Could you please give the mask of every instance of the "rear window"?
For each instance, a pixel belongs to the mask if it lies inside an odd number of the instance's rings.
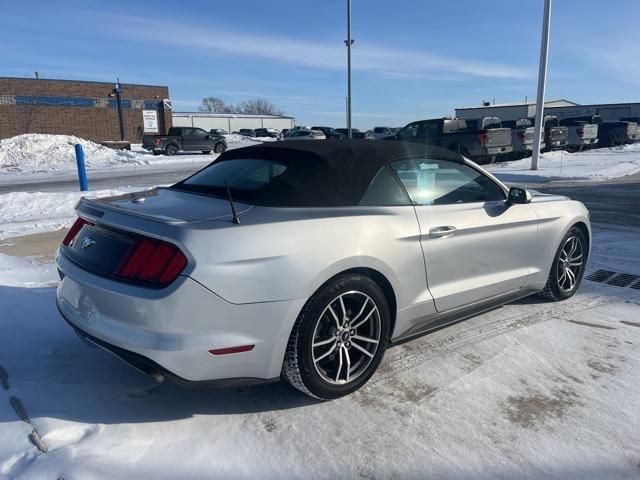
[[[330,167],[323,160],[297,159],[280,160],[268,158],[234,158],[226,160],[218,160],[186,179],[170,188],[213,196],[225,199],[229,198],[224,184],[227,180],[234,201],[256,205],[276,207],[301,207],[354,205],[353,199],[343,192],[351,190],[346,186],[323,180],[331,175]]]

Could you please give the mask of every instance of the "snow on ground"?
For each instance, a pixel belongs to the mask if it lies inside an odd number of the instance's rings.
[[[530,170],[531,158],[508,162],[501,162],[486,166],[489,171],[505,182],[512,182],[543,183],[556,180],[573,181],[603,180],[615,178],[640,172],[640,142],[635,144],[609,148],[596,149],[573,153],[562,151],[549,152],[542,155],[539,162],[539,170],[535,171]]]
[[[91,198],[112,196],[145,189],[138,187],[125,187],[121,188],[84,192],[14,192],[6,194],[0,194],[0,240],[11,237],[56,230],[70,226],[76,218],[74,207],[78,200],[85,196]]]
[[[41,264],[16,264],[24,279],[0,286],[0,365],[8,371],[10,389],[0,393],[0,476],[19,479],[62,478],[287,478],[347,478],[530,479],[539,478],[572,479],[637,478],[640,474],[640,355],[640,291],[585,281],[579,293],[569,301],[553,304],[528,298],[388,350],[379,371],[360,392],[332,402],[316,402],[283,384],[187,394],[167,384],[143,394],[150,381],[106,352],[84,345],[58,315],[54,305],[55,289],[38,287]],[[605,242],[603,248],[594,248],[590,271],[602,264],[640,275],[640,265],[626,262],[628,253],[639,259],[638,230],[596,227],[596,243]],[[17,419],[8,402],[11,395],[19,397],[50,451],[44,455],[25,439],[32,427]],[[0,268],[14,260],[0,256]]]
[[[162,155],[156,156],[142,148],[141,144],[133,144],[131,151],[112,149],[93,142],[69,135],[33,134],[25,134],[0,141],[0,175],[47,175],[74,172],[76,168],[76,163],[74,145],[79,143],[83,146],[87,170],[137,167],[190,162],[199,162],[210,161],[216,158],[217,154],[205,155],[200,153],[182,154],[170,157]],[[249,138],[234,134],[226,135],[229,149],[237,148],[267,141],[273,141],[273,138]]]

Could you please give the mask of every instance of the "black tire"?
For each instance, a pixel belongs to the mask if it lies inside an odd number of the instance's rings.
[[[542,297],[554,301],[560,301],[565,300],[573,296],[580,286],[584,273],[587,260],[588,250],[588,246],[587,241],[581,229],[574,226],[567,233],[562,240],[554,258],[547,282],[544,288],[538,295]],[[572,270],[574,281],[573,286],[567,289],[566,287],[570,286],[570,277],[567,281],[567,274],[565,266],[567,262],[562,260],[565,258],[563,250],[571,238],[577,239],[581,256],[580,259],[581,264],[576,270]]]
[[[215,144],[214,148],[214,152],[218,154],[224,153],[226,150],[226,144],[222,142],[219,142]]]
[[[202,153],[206,155],[211,154],[211,150],[206,150],[208,151],[202,151]]]
[[[178,149],[177,146],[173,145],[168,145],[165,149],[165,155],[169,156],[173,156],[177,154],[178,153]]]
[[[378,368],[389,340],[390,330],[390,314],[386,299],[378,284],[368,277],[360,274],[342,274],[327,282],[308,300],[298,317],[291,332],[283,364],[282,377],[295,388],[310,396],[324,400],[334,399],[351,393],[363,386]],[[314,347],[339,352],[341,362],[343,349],[347,352],[345,358],[351,357],[349,364],[353,363],[353,374],[357,374],[356,378],[336,384],[322,376],[327,373],[320,365],[320,358],[314,362],[312,343],[319,328],[324,328],[333,321],[327,312],[331,305],[339,308],[338,297],[344,300],[347,321],[358,321],[365,317],[371,318],[369,328],[378,327],[379,340],[376,346],[357,340],[368,349],[371,356],[365,356],[348,341],[350,337],[346,340],[337,329],[339,319],[335,317],[336,327],[327,333],[330,342],[335,334],[334,344]],[[330,365],[336,364],[335,353],[326,356],[326,351],[316,350],[319,357],[325,356]],[[363,332],[356,326],[354,339],[361,335],[377,335]],[[357,304],[355,299],[363,299],[362,310]],[[369,316],[365,311],[374,310],[374,306],[378,309]],[[345,372],[341,365],[336,377]],[[358,309],[361,315],[354,315]],[[342,345],[335,350],[335,344]],[[348,325],[347,330],[354,327]],[[366,322],[363,328],[368,327]],[[349,301],[353,307],[352,311]]]

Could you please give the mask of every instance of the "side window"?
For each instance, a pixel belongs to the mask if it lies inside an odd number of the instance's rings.
[[[199,138],[204,138],[208,135],[210,134],[204,130],[199,128],[195,128],[197,129],[194,129],[195,133],[195,137],[196,136]]]
[[[411,202],[403,189],[391,172],[387,166],[381,168],[374,178],[360,201],[360,206],[387,206],[410,205]]]
[[[505,200],[505,195],[501,187],[485,175],[466,165],[439,159],[404,159],[390,164],[405,187],[412,201],[420,205],[438,205]]]
[[[184,128],[182,131],[182,136],[185,137],[193,137],[194,135],[193,128]]]

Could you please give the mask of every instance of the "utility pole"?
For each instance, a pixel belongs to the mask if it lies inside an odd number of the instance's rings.
[[[538,170],[539,159],[540,151],[541,137],[544,126],[544,101],[545,95],[549,40],[550,34],[551,0],[544,0],[544,7],[543,22],[539,68],[539,72],[535,121],[534,142],[532,154],[531,170]]]
[[[124,120],[122,108],[121,97],[121,85],[118,77],[118,79],[114,89],[114,92],[116,96],[116,103],[118,116],[119,120],[120,136],[120,140],[125,142],[125,135]]]
[[[352,109],[351,84],[351,48],[354,41],[351,37],[351,0],[347,0],[347,39],[345,43],[347,47],[347,114],[347,136],[350,140],[352,137],[352,125],[351,116]]]

